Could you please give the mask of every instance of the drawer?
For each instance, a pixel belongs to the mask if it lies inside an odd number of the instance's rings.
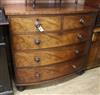
[[[80,31],[69,32],[65,32],[61,34],[57,33],[42,33],[36,34],[38,33],[31,35],[13,35],[12,38],[12,45],[14,50],[19,50],[34,49],[38,49],[47,48],[51,48],[61,46],[70,45],[82,42],[88,39],[89,39],[89,32],[85,30],[78,30]]]
[[[84,43],[79,45],[69,47],[65,47],[53,49],[43,50],[28,51],[18,52],[14,52],[13,56],[14,58],[14,62],[17,68],[18,67],[27,67],[42,66],[52,64],[58,64],[56,63],[67,61],[72,60],[81,56],[85,55],[87,52],[88,43]]]
[[[16,68],[16,83],[19,84],[27,84],[31,83],[30,84],[32,83],[45,81],[58,78],[59,77],[61,77],[75,72],[83,68],[84,68],[85,61],[84,58],[82,58],[80,59],[74,60],[69,62],[61,63],[54,65],[47,66],[34,68],[26,68],[20,69]]]
[[[93,22],[93,17],[94,19],[93,15],[89,14],[83,14],[81,15],[76,15],[68,16],[64,16],[64,21],[63,28],[64,30],[68,30],[78,28],[82,28],[82,27],[91,25]]]
[[[40,24],[44,30],[44,31],[48,32],[46,31],[50,32],[59,31],[61,30],[61,22],[60,24],[61,20],[61,17],[59,16],[46,16],[48,17],[43,16],[39,17],[41,16],[32,16],[28,17],[30,16],[26,17],[19,17],[15,16],[17,17],[11,17],[10,20],[10,26],[13,33],[13,34],[17,34],[30,33],[38,32],[38,28],[35,27],[38,27]]]

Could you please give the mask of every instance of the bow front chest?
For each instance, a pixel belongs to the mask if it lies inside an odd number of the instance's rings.
[[[84,70],[86,65],[88,52],[90,46],[91,40],[92,28],[94,25],[96,10],[81,6],[70,5],[58,8],[33,8],[29,6],[19,5],[10,5],[6,6],[5,5],[6,13],[9,17],[10,27],[11,44],[12,48],[13,62],[15,74],[15,82],[18,87],[23,86],[39,84],[43,82],[48,81],[69,75],[71,74],[71,75],[75,73],[79,73]]]

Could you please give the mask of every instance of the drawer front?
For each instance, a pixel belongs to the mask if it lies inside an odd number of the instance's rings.
[[[86,14],[88,15],[82,15],[68,16],[64,16],[64,21],[63,28],[64,30],[68,30],[77,28],[81,28],[85,26],[91,25],[93,21],[93,17],[94,19],[93,15]]]
[[[27,16],[29,17],[11,17],[10,20],[11,29],[14,35],[15,34],[30,33],[38,32],[39,31],[37,27],[39,26],[37,25],[41,25],[45,32],[46,31],[52,32],[56,31],[60,31],[61,27],[61,22],[60,24],[61,20],[61,17],[60,16],[56,16],[44,17],[46,16],[42,17],[36,16],[31,17]]]
[[[89,37],[89,32],[85,30],[84,31],[80,30],[81,31],[76,32],[78,31],[70,32],[65,32],[61,34],[53,33],[42,33],[30,35],[13,35],[12,37],[12,41],[13,49],[16,50],[20,50],[33,49],[48,48],[56,47],[61,46],[69,45],[79,43],[83,41],[88,39]]]
[[[14,54],[13,54],[16,67],[27,67],[36,66],[40,66],[52,64],[58,64],[56,63],[67,61],[72,60],[81,56],[82,56],[87,53],[87,49],[88,45],[87,43],[82,43],[84,44],[77,45],[77,46],[65,47],[53,49],[47,50],[40,50],[21,52],[14,52]]]
[[[84,58],[79,59],[75,60],[74,60],[70,62],[67,62],[58,64],[45,67],[31,68],[16,69],[16,80],[17,84],[27,84],[31,83],[40,82],[52,79],[57,79],[55,78],[59,77],[69,74],[76,72],[74,71],[78,71],[78,70],[83,68],[85,63],[85,62]]]

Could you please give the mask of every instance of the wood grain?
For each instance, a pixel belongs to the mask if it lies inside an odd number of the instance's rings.
[[[88,29],[84,29],[79,31],[78,30],[74,31],[71,31],[67,32],[67,31],[63,33],[38,33],[30,35],[13,35],[12,38],[12,46],[14,50],[22,50],[31,49],[35,49],[50,48],[57,47],[59,46],[70,45],[83,42],[84,41],[88,40],[89,34]],[[36,44],[36,41],[39,41],[40,43],[41,44]]]
[[[43,16],[45,17],[39,16],[32,16],[24,17],[20,17],[16,16],[18,17],[11,17],[10,22],[11,29],[13,33],[13,34],[24,33],[31,33],[38,32],[37,28],[36,28],[35,24],[37,20],[38,19],[40,23],[44,30],[45,31],[47,32],[48,31],[52,32],[56,31],[60,31],[61,27],[61,22],[60,24],[61,20],[61,17],[59,16],[54,16],[56,17],[52,16],[47,16],[49,17]]]
[[[64,30],[68,29],[72,29],[79,28],[86,26],[91,25],[93,21],[93,15],[89,14],[90,15],[83,15],[69,16],[64,16],[64,21],[63,28]],[[82,22],[81,23],[81,21],[82,21]]]
[[[14,61],[14,63],[16,67],[29,67],[34,66],[32,67],[37,66],[41,66],[53,64],[59,64],[57,63],[62,62],[72,60],[79,57],[84,55],[88,53],[87,52],[88,43],[84,43],[79,45],[68,47],[64,47],[55,49],[45,50],[40,50],[34,51],[30,50],[32,51],[20,52],[14,52],[13,56],[14,58],[15,63]],[[39,62],[35,60],[35,58],[39,58]]]
[[[89,7],[84,5],[84,6],[79,4],[76,6],[77,5],[70,3],[72,4],[68,4],[64,3],[61,8],[60,6],[58,7],[52,6],[48,6],[44,4],[43,3],[42,7],[36,6],[38,7],[34,8],[31,6],[30,5],[26,7],[25,4],[8,4],[4,6],[6,15],[10,16],[19,15],[24,15],[22,16],[27,15],[34,15],[39,14],[40,15],[44,15],[57,14],[55,15],[62,14],[69,14],[70,13],[71,14],[76,13],[74,14],[79,13],[96,13],[97,11],[97,9]]]
[[[43,81],[55,79],[55,78],[70,74],[76,71],[77,71],[82,68],[84,63],[85,63],[84,56],[83,58],[73,61],[63,63],[55,65],[48,66],[44,67],[32,68],[30,68],[16,69],[16,83],[18,84],[22,84],[26,86],[27,83],[28,85],[32,83],[41,82]],[[73,68],[74,65],[76,68]]]

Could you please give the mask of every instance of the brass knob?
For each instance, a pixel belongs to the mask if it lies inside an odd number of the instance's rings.
[[[41,41],[42,40],[36,39],[35,42],[36,45],[40,45]]]
[[[77,34],[77,38],[80,40],[83,40],[83,38],[82,34]]]
[[[79,50],[75,50],[75,54],[79,54],[81,52]]]
[[[85,21],[83,17],[80,18],[80,23],[83,24],[85,24]]]
[[[76,65],[72,65],[72,66],[75,70],[77,68]]]
[[[39,57],[35,57],[34,60],[35,62],[39,63],[40,62],[40,58]]]

